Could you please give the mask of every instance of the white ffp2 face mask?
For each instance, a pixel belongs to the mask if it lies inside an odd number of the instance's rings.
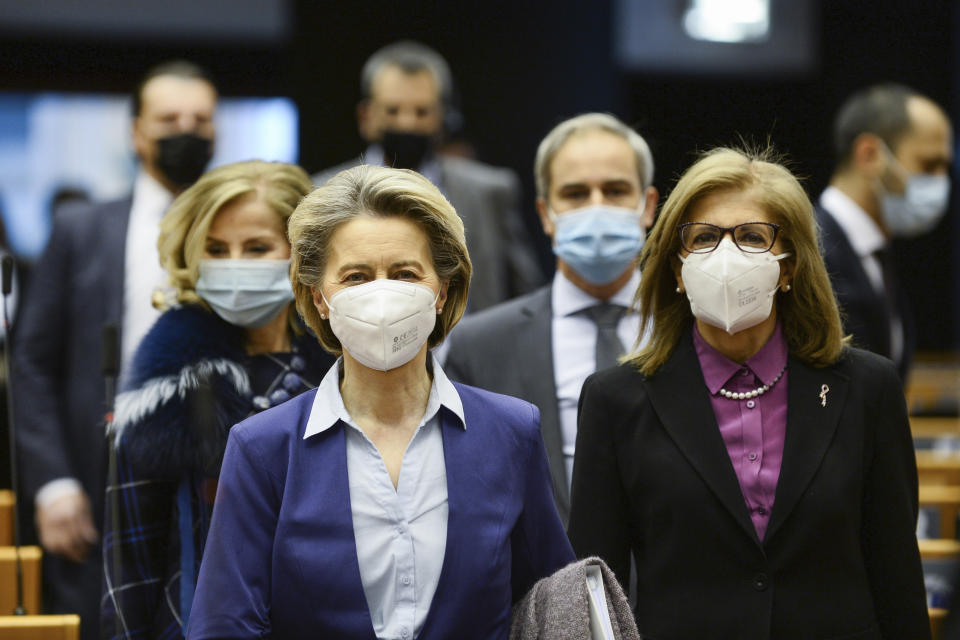
[[[435,305],[440,294],[423,285],[388,279],[379,279],[363,284],[347,287],[333,295],[328,302],[331,329],[347,353],[360,363],[375,370],[386,371],[402,366],[413,359],[427,341],[435,325],[437,314]]]
[[[681,277],[694,316],[710,325],[723,329],[731,335],[760,324],[770,315],[780,275],[779,261],[791,255],[787,253],[775,255],[768,251],[763,253],[748,253],[741,251],[729,237],[725,237],[713,252],[699,254],[692,253],[680,258],[682,262]]]

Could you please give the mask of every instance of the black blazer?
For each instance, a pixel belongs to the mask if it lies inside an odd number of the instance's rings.
[[[875,291],[863,267],[861,259],[854,250],[846,235],[829,211],[817,206],[816,217],[819,225],[824,260],[842,313],[845,331],[853,336],[854,345],[887,357],[891,357],[889,312],[885,296]],[[897,282],[892,282],[897,298],[895,307],[903,325],[904,343],[902,358],[897,364],[900,375],[904,381],[911,361],[915,343],[915,332],[912,313],[904,292]]]
[[[33,271],[18,312],[18,324],[12,345],[14,407],[16,412],[21,490],[19,499],[25,508],[32,508],[36,492],[48,481],[68,475],[79,480],[90,498],[95,526],[102,524],[106,473],[106,442],[104,436],[105,385],[102,373],[102,335],[104,324],[111,323],[120,328],[122,317],[126,231],[132,200],[128,199],[85,206],[58,212],[47,248]],[[95,547],[82,565],[49,553],[43,558],[45,607],[50,613],[80,613],[83,621],[83,639],[98,637],[100,583],[103,577],[101,553]]]
[[[68,475],[80,480],[93,503],[95,524],[101,521],[105,475],[104,418],[105,388],[102,373],[102,335],[104,324],[111,323],[119,328],[123,313],[124,260],[127,225],[132,199],[113,201],[62,212],[56,217],[48,246],[34,270],[19,311],[19,326],[13,341],[14,388],[20,454],[23,498],[32,503],[36,490],[49,481]]]
[[[626,585],[631,550],[638,572],[637,623],[643,638],[661,640],[696,639],[922,639],[930,637],[922,573],[914,529],[918,508],[916,467],[901,385],[889,361],[859,349],[849,349],[835,366],[814,370],[791,357],[788,362],[788,415],[782,467],[766,539],[758,540],[717,424],[689,332],[664,366],[649,379],[627,364],[599,372],[587,379],[581,397],[569,535],[578,557],[602,556]],[[823,407],[820,395],[823,384],[830,387]]]

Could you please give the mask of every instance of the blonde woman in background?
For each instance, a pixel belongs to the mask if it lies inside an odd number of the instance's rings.
[[[117,402],[110,440],[116,451],[116,474],[109,489],[104,541],[105,592],[102,602],[102,629],[105,638],[181,638],[189,616],[198,569],[207,534],[221,459],[230,427],[251,414],[280,403],[316,385],[334,360],[304,329],[292,306],[293,294],[289,279],[290,245],[287,239],[287,223],[298,202],[313,188],[305,172],[288,164],[253,161],[227,165],[210,171],[176,199],[162,221],[158,245],[162,263],[169,275],[175,298],[138,347]],[[159,296],[155,304],[166,306],[167,302]]]

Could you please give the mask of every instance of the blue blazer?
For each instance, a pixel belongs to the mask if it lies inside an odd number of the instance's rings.
[[[349,494],[344,424],[303,441],[303,434],[316,392],[312,391],[240,423],[230,432],[212,519],[187,632],[189,640],[257,637],[375,639],[374,632],[360,577]],[[440,580],[419,639],[481,639],[508,638],[511,606],[536,582],[575,559],[554,505],[545,450],[540,434],[538,409],[524,401],[458,384],[467,428],[462,430],[456,417],[444,407],[440,412],[449,501],[447,540]]]

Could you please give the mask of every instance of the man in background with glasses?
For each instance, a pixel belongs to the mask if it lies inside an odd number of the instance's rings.
[[[910,307],[898,283],[889,247],[893,237],[913,237],[933,230],[946,211],[950,192],[949,170],[952,160],[952,125],[943,110],[931,100],[902,85],[886,84],[867,88],[851,96],[838,112],[834,124],[834,142],[837,164],[828,188],[822,193],[817,208],[825,261],[844,317],[844,330],[852,334],[856,345],[893,359],[903,380],[907,375],[915,341]]]
[[[541,413],[541,429],[549,459],[558,511],[565,525],[569,517],[571,479],[576,436],[577,407],[582,383],[594,371],[614,365],[617,357],[633,347],[639,332],[639,316],[628,313],[640,278],[634,262],[653,218],[659,195],[652,183],[654,166],[649,147],[640,135],[610,114],[592,113],[572,118],[556,126],[539,145],[535,162],[538,210],[544,232],[552,239],[558,266],[552,284],[527,295],[468,317],[451,333],[445,370],[453,380],[525,399],[537,405]]]

